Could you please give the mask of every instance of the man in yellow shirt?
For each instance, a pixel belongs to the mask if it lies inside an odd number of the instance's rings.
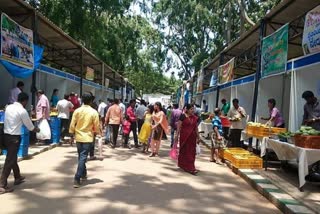
[[[80,179],[87,179],[87,172],[85,162],[86,164],[88,154],[92,145],[94,138],[94,134],[101,134],[100,131],[99,116],[97,111],[90,106],[91,102],[92,102],[92,98],[90,94],[83,94],[82,99],[83,105],[79,108],[74,111],[69,130],[69,132],[72,136],[72,141],[75,137],[77,147],[78,155],[78,165],[76,173],[74,179],[74,188],[77,188],[81,186]]]

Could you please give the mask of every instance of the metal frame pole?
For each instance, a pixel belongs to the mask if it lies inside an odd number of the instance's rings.
[[[216,104],[216,108],[220,107],[219,106],[220,92],[219,82],[219,78],[218,79],[217,85],[217,89]],[[219,62],[219,66],[223,65],[224,61],[224,53],[221,53],[220,56]],[[218,69],[218,74],[219,72],[219,67]],[[219,76],[219,74],[217,75]]]
[[[81,46],[81,52],[80,56],[81,60],[80,79],[80,97],[82,97],[83,90],[82,86],[83,88],[83,78],[84,66],[84,62],[83,64],[84,60],[83,53],[83,49]]]
[[[116,93],[115,90],[116,90],[114,85],[113,92],[113,99],[117,98],[116,97]],[[115,80],[116,73],[114,71],[113,74],[113,79]]]
[[[263,39],[265,37],[266,31],[266,20],[262,19],[261,22],[260,26],[260,30],[259,35],[260,33],[259,39],[257,53],[257,65],[255,77],[254,98],[253,96],[253,105],[251,117],[251,121],[254,121],[255,119],[257,107],[257,103],[259,87],[259,84],[261,76],[261,51]]]
[[[37,89],[36,88],[36,83],[37,77],[36,79],[37,71],[38,70],[34,70],[33,74],[32,72],[32,77],[31,90],[30,88],[31,94],[31,102],[34,107],[36,104],[36,94],[35,94]],[[38,31],[37,19],[37,15],[35,10],[33,10],[33,14],[32,19],[33,17],[32,24],[33,31],[34,43],[37,44],[38,42],[38,35],[37,31]]]

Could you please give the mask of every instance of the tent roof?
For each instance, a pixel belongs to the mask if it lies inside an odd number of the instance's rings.
[[[99,83],[103,83],[102,77],[110,79],[110,86],[120,86],[124,85],[124,77],[107,65],[81,44],[67,34],[61,29],[39,12],[27,3],[26,3],[21,0],[2,0],[0,4],[0,10],[8,15],[18,23],[27,28],[34,29],[34,24],[35,22],[36,34],[35,43],[44,46],[44,61],[49,64],[65,71],[81,76],[81,63],[83,60],[83,71],[85,72],[87,66],[93,68],[95,71],[95,82]],[[104,76],[102,73],[103,67],[104,65]],[[81,59],[81,55],[84,57]]]
[[[280,3],[267,14],[264,19],[266,20],[268,24],[266,30],[266,35],[270,35],[282,26],[287,23],[291,22],[290,24],[289,37],[291,38],[289,42],[288,60],[303,55],[301,44],[304,25],[303,19],[301,19],[306,13],[318,5],[319,5],[319,1],[311,0],[284,0]],[[240,55],[252,50],[253,51],[257,47],[259,40],[259,35],[260,23],[258,23],[232,43],[213,59],[209,64],[205,66],[205,69],[212,70],[219,66],[219,58],[222,53],[226,55],[224,63],[229,59],[235,56],[240,56]],[[244,62],[244,65],[254,68],[256,67],[256,57],[251,60]],[[252,71],[241,68],[237,68],[236,73],[246,75],[254,72],[252,69]]]

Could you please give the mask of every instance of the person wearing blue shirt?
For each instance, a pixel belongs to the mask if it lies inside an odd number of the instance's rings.
[[[225,145],[223,135],[223,130],[221,120],[220,118],[221,114],[221,110],[218,108],[216,108],[214,112],[215,115],[212,121],[213,131],[211,138],[211,147],[212,145],[211,152],[211,162],[214,162],[218,164],[222,164],[221,160],[219,157],[219,150],[220,150],[225,147]]]
[[[59,100],[58,93],[58,89],[54,89],[52,94],[51,98],[50,102],[51,100],[51,105],[52,107],[56,107]]]

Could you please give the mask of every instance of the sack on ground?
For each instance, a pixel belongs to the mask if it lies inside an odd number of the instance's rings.
[[[38,127],[40,130],[41,131],[36,134],[36,138],[39,140],[47,140],[51,139],[51,131],[48,121],[45,119],[44,119],[40,121]]]
[[[201,148],[199,144],[197,144],[196,147],[196,154],[199,155],[201,154]]]

